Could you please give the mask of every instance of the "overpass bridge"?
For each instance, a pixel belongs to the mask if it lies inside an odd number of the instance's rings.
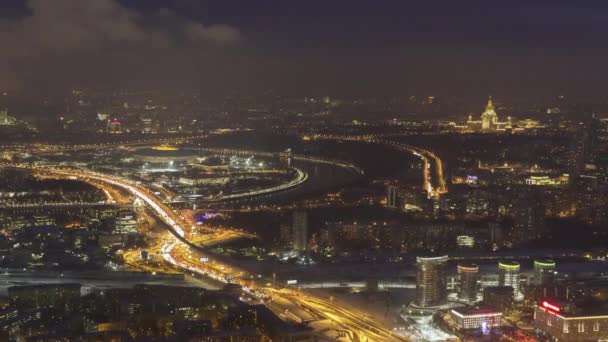
[[[46,203],[24,204],[6,205],[0,206],[0,213],[17,215],[22,214],[51,213],[60,213],[68,211],[73,211],[75,210],[83,212],[88,209],[100,209],[109,208],[128,209],[133,208],[133,205],[109,203],[101,203],[95,202],[91,203],[71,202],[62,202],[60,203]]]
[[[197,135],[193,135],[174,137],[168,137],[148,139],[142,139],[118,141],[113,142],[90,144],[46,144],[42,143],[22,144],[12,144],[0,145],[0,150],[15,151],[23,151],[39,153],[52,153],[74,151],[99,150],[112,148],[129,147],[164,144],[174,144],[185,143],[209,137],[205,134],[199,134]]]
[[[280,288],[273,287],[271,281],[261,275],[257,277],[241,268],[236,260],[224,261],[214,256],[198,250],[195,258],[192,251],[197,248],[190,239],[190,224],[176,212],[165,204],[153,192],[130,180],[115,176],[82,169],[48,168],[43,168],[25,164],[13,164],[11,167],[35,169],[48,174],[99,181],[108,185],[121,188],[142,201],[153,211],[155,215],[166,224],[170,234],[158,241],[159,249],[164,260],[170,264],[192,274],[202,275],[226,282],[234,282],[264,297],[275,298],[273,303],[280,299],[297,304],[322,317],[331,318],[339,328],[355,332],[362,340],[377,341],[407,341],[403,337],[395,335],[392,331],[367,316],[358,310],[345,308],[325,299]]]
[[[245,149],[228,148],[218,147],[204,147],[199,150],[213,153],[226,155],[249,156],[255,156],[269,158],[290,158],[294,160],[317,163],[327,164],[348,169],[358,175],[364,175],[364,171],[357,166],[351,163],[334,159],[324,158],[318,156],[294,154],[290,152],[278,152],[260,151]]]
[[[447,183],[442,160],[434,152],[418,147],[409,145],[388,139],[381,135],[351,135],[353,136],[343,135],[316,134],[311,139],[323,140],[354,141],[384,145],[404,152],[411,153],[422,161],[423,165],[422,172],[423,172],[422,179],[423,177],[422,187],[427,193],[428,198],[437,197],[448,192]]]
[[[343,288],[357,289],[369,288],[373,283],[373,287],[377,285],[377,289],[384,290],[400,288],[405,289],[415,289],[416,287],[415,282],[399,281],[392,280],[386,281],[381,280],[377,281],[372,282],[368,281],[320,281],[316,282],[312,281],[300,282],[287,282],[286,287],[290,288],[311,289],[326,289]]]

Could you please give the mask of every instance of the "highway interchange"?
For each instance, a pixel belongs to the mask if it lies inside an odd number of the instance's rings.
[[[169,228],[168,232],[156,236],[154,242],[147,248],[149,255],[160,256],[165,263],[151,263],[141,257],[141,250],[130,250],[122,252],[125,263],[135,268],[150,272],[173,272],[179,270],[188,274],[209,277],[219,282],[239,284],[253,297],[263,302],[280,317],[298,323],[307,322],[320,334],[333,340],[356,341],[406,341],[407,339],[382,326],[357,309],[347,308],[339,303],[334,303],[333,298],[326,299],[303,292],[277,286],[270,277],[252,274],[240,268],[229,260],[207,253],[199,246],[223,242],[244,236],[243,232],[232,230],[219,231],[210,229],[197,227],[192,222],[170,207],[157,195],[157,191],[138,182],[115,176],[82,169],[47,167],[41,167],[28,164],[3,163],[0,166],[29,169],[44,177],[78,179],[101,188],[106,194],[109,203],[126,203],[137,199],[145,204],[149,211]],[[447,191],[441,160],[429,151],[383,139],[366,137],[332,137],[324,136],[315,138],[365,141],[387,145],[415,155],[423,161],[423,186],[430,197],[436,197]],[[124,197],[126,191],[132,198]],[[91,146],[83,146],[79,148],[87,149]],[[436,176],[431,175],[433,168]]]
[[[238,284],[255,297],[267,302],[274,302],[269,307],[281,316],[285,317],[285,311],[289,312],[289,306],[295,305],[318,319],[325,320],[327,324],[321,331],[331,335],[326,337],[337,338],[329,327],[337,326],[338,330],[349,331],[352,341],[402,341],[406,340],[366,317],[364,313],[351,309],[345,309],[329,300],[274,286],[273,281],[260,275],[254,275],[216,256],[204,252],[190,240],[195,227],[162,201],[159,197],[142,185],[123,178],[82,169],[39,167],[26,164],[5,164],[1,166],[30,169],[38,173],[42,173],[49,177],[77,179],[87,182],[101,183],[127,192],[145,203],[158,218],[170,228],[170,234],[162,234],[148,252],[160,254],[165,261],[174,267],[190,274],[197,274],[223,282]],[[166,272],[171,268],[148,265],[141,257],[141,252],[127,251],[124,255],[127,264],[152,272]],[[291,318],[298,323],[308,321],[308,317]],[[229,233],[222,238],[230,238]],[[287,307],[283,303],[291,303]]]

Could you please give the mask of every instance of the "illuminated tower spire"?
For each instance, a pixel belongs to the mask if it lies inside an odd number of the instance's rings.
[[[497,129],[498,121],[498,117],[495,111],[493,103],[491,96],[490,96],[487,103],[485,111],[481,115],[482,126],[482,130],[487,131],[492,131]]]
[[[492,99],[492,98],[491,94],[488,99],[488,101],[486,107],[486,111],[494,111],[494,107]]]

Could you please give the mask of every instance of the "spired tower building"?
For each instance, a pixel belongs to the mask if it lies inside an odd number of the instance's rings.
[[[506,122],[499,122],[498,117],[493,102],[492,97],[490,96],[487,103],[486,107],[484,111],[481,115],[480,120],[474,120],[470,114],[466,123],[466,129],[471,132],[482,132],[489,133],[494,132],[505,131],[513,129],[512,121],[509,115]]]
[[[493,103],[491,96],[490,96],[487,103],[485,111],[481,114],[482,128],[483,131],[495,131],[498,127],[498,117],[495,111]]]
[[[0,109],[0,126],[4,126],[13,125],[15,124],[17,120],[13,117],[9,115],[7,110]]]

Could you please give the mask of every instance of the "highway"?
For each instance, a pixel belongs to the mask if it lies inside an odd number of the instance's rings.
[[[110,204],[104,200],[100,202],[53,202],[31,203],[22,203],[6,204],[0,205],[0,209],[23,209],[28,208],[49,207],[91,207]]]
[[[241,193],[234,194],[228,195],[223,195],[218,197],[204,200],[210,202],[216,202],[234,200],[242,199],[246,198],[259,196],[282,191],[290,189],[298,186],[306,182],[308,178],[308,174],[302,170],[297,168],[292,168],[296,173],[296,177],[286,183],[281,184],[273,187],[253,190]]]
[[[171,233],[162,235],[151,248],[153,254],[158,254],[171,265],[188,273],[204,275],[222,282],[229,282],[238,284],[261,300],[274,303],[268,307],[274,309],[276,313],[284,316],[284,308],[279,302],[290,302],[304,309],[314,316],[329,320],[338,327],[351,333],[354,341],[405,341],[406,339],[395,335],[389,330],[376,323],[362,312],[337,305],[330,299],[319,298],[289,289],[282,289],[275,287],[272,281],[261,276],[255,276],[225,260],[207,253],[197,247],[191,240],[195,227],[184,218],[165,204],[151,191],[139,184],[123,178],[82,169],[39,167],[26,164],[10,164],[6,163],[1,166],[32,169],[37,172],[41,172],[51,177],[65,177],[98,182],[110,187],[116,187],[126,191],[146,204],[156,216],[167,225]],[[124,257],[128,263],[141,265],[141,260],[136,251],[126,251]],[[157,269],[155,265],[150,265],[148,270],[152,272],[165,271],[169,268],[161,266]],[[308,320],[303,317],[300,321]]]
[[[32,153],[49,153],[73,151],[100,150],[121,147],[129,147],[163,144],[173,144],[184,143],[206,138],[209,136],[207,135],[188,135],[190,136],[185,136],[162,138],[131,140],[116,142],[89,144],[79,144],[75,145],[61,144],[44,144],[40,143],[24,144],[0,145],[0,150],[15,151],[23,150]]]
[[[428,198],[437,197],[448,192],[446,177],[445,177],[443,164],[440,158],[434,153],[428,150],[384,138],[381,136],[370,135],[356,136],[332,135],[326,135],[318,134],[308,139],[319,140],[354,141],[385,145],[404,152],[412,154],[420,159],[423,163],[422,172],[423,172],[422,179],[422,188],[426,191]]]
[[[132,287],[141,283],[174,286],[201,286],[210,289],[220,289],[220,287],[207,280],[190,277],[180,278],[164,277],[156,275],[130,274],[129,272],[121,273],[121,277],[116,277],[108,278],[107,271],[105,275],[93,276],[85,273],[82,277],[76,273],[68,275],[59,276],[31,274],[23,274],[8,272],[0,273],[0,295],[6,296],[8,287],[15,286],[23,286],[24,284],[37,285],[63,283],[78,283],[82,284],[84,294],[94,289],[102,289]]]
[[[290,154],[288,158],[295,160],[318,163],[327,164],[334,166],[348,169],[359,175],[363,175],[365,171],[351,163],[335,160],[306,155]],[[244,156],[254,156],[270,158],[283,155],[281,153],[273,152],[268,152],[244,149],[226,148],[215,148],[209,147],[207,148],[201,148],[201,150],[219,154],[230,154]]]

